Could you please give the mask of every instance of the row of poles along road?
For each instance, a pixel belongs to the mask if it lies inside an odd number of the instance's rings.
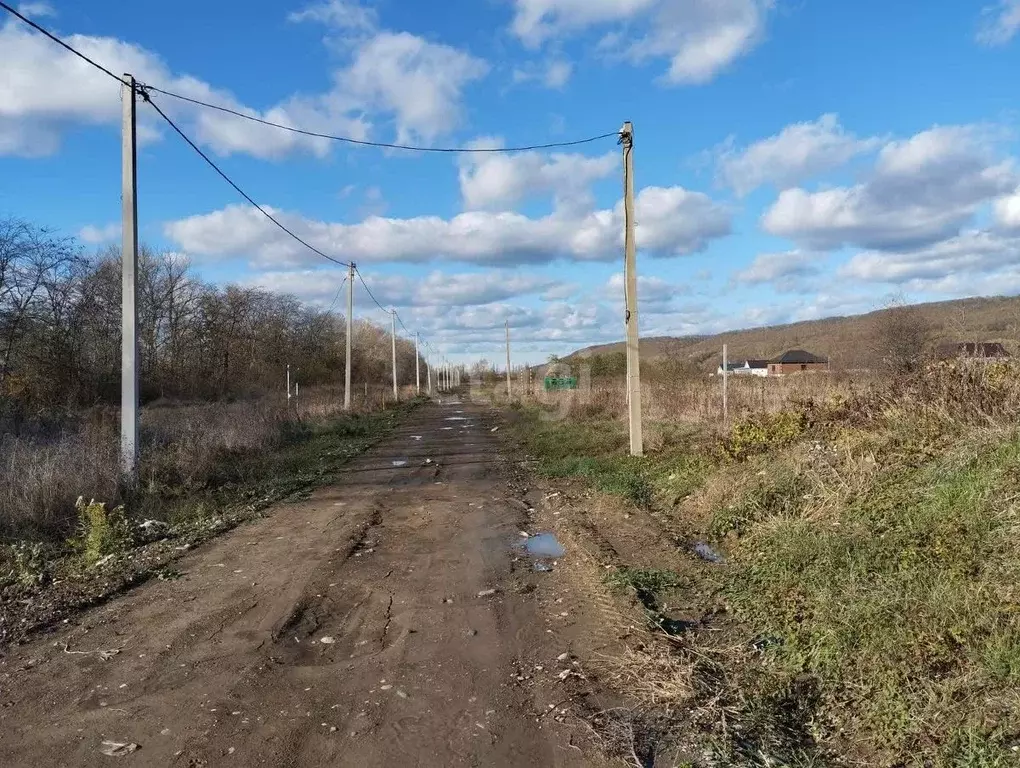
[[[312,246],[289,229],[239,187],[174,123],[152,99],[152,91],[279,129],[356,145],[425,152],[465,153],[488,152],[508,153],[577,145],[615,136],[622,147],[624,172],[624,230],[625,316],[628,408],[630,431],[630,453],[636,457],[643,454],[639,352],[633,165],[633,125],[627,121],[619,131],[574,141],[506,148],[416,147],[359,140],[308,131],[275,123],[221,106],[200,101],[138,82],[129,74],[118,76],[39,25],[5,2],[0,0],[0,7],[82,60],[120,83],[122,99],[122,369],[121,394],[121,469],[125,485],[134,486],[138,481],[139,369],[137,283],[138,256],[136,103],[139,96],[153,108],[187,144],[253,207],[291,237],[322,258],[347,268],[348,290],[344,408],[351,408],[352,329],[354,277],[362,278],[355,264],[341,261]],[[434,370],[430,360],[426,365],[427,385],[431,394],[433,371],[440,390],[455,388],[461,384],[461,369],[445,361]],[[395,310],[387,310],[376,300],[365,283],[365,288],[378,306],[390,314],[391,325],[394,398],[398,397],[396,361],[396,324],[399,318]],[[417,389],[421,390],[419,335],[415,332]],[[507,392],[511,393],[509,326],[507,322]]]

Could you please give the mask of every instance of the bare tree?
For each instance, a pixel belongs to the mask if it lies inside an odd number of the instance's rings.
[[[888,300],[884,309],[874,315],[871,336],[871,349],[874,358],[881,366],[894,373],[904,373],[914,370],[925,356],[931,333],[930,323],[920,310],[915,306],[908,305],[902,295],[895,295]]]
[[[345,363],[345,323],[339,315],[304,305],[294,297],[253,287],[205,285],[195,278],[188,263],[175,254],[155,252],[143,247],[139,255],[139,327],[142,397],[215,398],[255,395],[279,390],[287,364],[300,373],[302,385],[339,382]],[[0,395],[8,410],[48,410],[117,402],[119,388],[121,267],[117,247],[85,258],[76,243],[25,222],[0,219]],[[356,379],[367,384],[390,382],[390,330],[361,319],[355,326],[353,363]],[[414,383],[415,351],[413,340],[397,338],[399,383]]]

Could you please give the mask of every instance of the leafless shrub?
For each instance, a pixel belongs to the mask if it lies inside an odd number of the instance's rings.
[[[907,305],[902,297],[893,297],[887,304],[884,311],[873,316],[870,343],[875,361],[890,372],[897,375],[916,370],[925,357],[932,330],[930,323],[919,307]]]

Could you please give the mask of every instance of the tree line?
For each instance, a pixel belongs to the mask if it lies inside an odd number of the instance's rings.
[[[201,281],[187,260],[173,252],[155,250],[142,246],[137,277],[141,396],[143,403],[159,399],[206,400],[252,397],[285,390],[285,367],[290,364],[293,376],[304,386],[342,383],[345,360],[345,318],[338,313],[309,306],[290,295],[239,285],[217,286]],[[6,415],[25,416],[119,402],[121,347],[121,261],[119,247],[88,254],[78,241],[19,219],[0,219],[0,394]],[[385,384],[390,381],[391,350],[389,329],[361,320],[354,323],[352,365],[354,386]],[[397,338],[398,372],[402,385],[415,382],[415,353],[413,341]],[[338,288],[343,276],[337,271]]]

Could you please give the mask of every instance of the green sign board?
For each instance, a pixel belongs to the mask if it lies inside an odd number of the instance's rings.
[[[568,390],[577,388],[577,378],[572,376],[564,377],[550,377],[546,376],[544,380],[544,388],[546,391],[555,390]]]

